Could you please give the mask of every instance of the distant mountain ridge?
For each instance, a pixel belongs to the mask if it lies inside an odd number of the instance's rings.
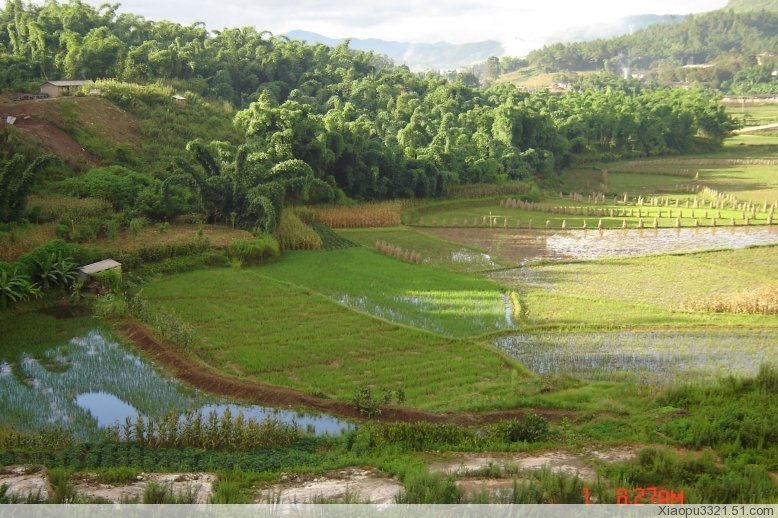
[[[397,64],[405,64],[413,70],[420,70],[433,69],[440,70],[457,69],[483,62],[491,56],[502,56],[505,50],[499,41],[491,40],[461,44],[454,44],[446,42],[430,43],[415,43],[396,41],[390,41],[372,38],[368,39],[350,38],[349,47],[356,50],[369,51],[388,56]],[[292,30],[285,35],[291,39],[304,41],[311,44],[320,43],[330,46],[337,46],[348,38],[335,39],[311,32],[300,30]]]
[[[597,39],[608,38],[628,34],[655,24],[661,24],[676,23],[684,19],[686,15],[668,15],[645,14],[624,17],[616,21],[609,23],[594,24],[583,27],[575,27],[556,33],[547,40],[547,44],[589,41]]]

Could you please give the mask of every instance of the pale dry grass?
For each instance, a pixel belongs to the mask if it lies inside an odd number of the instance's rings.
[[[686,310],[697,311],[705,311],[725,313],[752,314],[759,314],[774,315],[778,314],[778,285],[773,285],[742,292],[716,295],[701,299],[692,299],[685,302],[683,306]]]
[[[393,245],[383,241],[377,241],[375,244],[375,248],[379,253],[407,262],[417,264],[421,264],[422,260],[422,255],[418,252],[401,248],[401,247]]]

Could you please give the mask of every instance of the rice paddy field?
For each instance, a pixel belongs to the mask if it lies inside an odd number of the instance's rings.
[[[778,248],[773,246],[680,255],[664,255],[552,264],[542,264],[494,272],[489,275],[498,282],[526,295],[529,314],[528,325],[572,327],[579,326],[664,326],[681,325],[758,326],[762,328],[778,329],[778,320],[772,315],[748,315],[685,311],[691,301],[726,297],[751,290],[776,286]]]
[[[587,379],[613,380],[620,379],[657,387],[665,387],[690,379],[708,381],[732,375],[755,375],[762,364],[776,364],[778,360],[778,330],[707,330],[631,331],[576,333],[531,333],[506,336],[495,340],[495,344],[540,376],[569,376]]]
[[[725,104],[727,112],[738,120],[744,123],[745,126],[758,126],[778,122],[778,103],[773,103],[757,104],[745,102],[730,102]]]
[[[101,429],[117,426],[123,427],[128,419],[133,426],[139,416],[148,419],[161,419],[172,413],[182,415],[188,412],[199,412],[206,417],[211,411],[221,416],[228,408],[234,417],[242,413],[246,419],[263,420],[267,418],[296,424],[312,432],[336,435],[353,425],[334,418],[273,409],[254,405],[242,405],[192,389],[171,377],[119,342],[106,323],[89,316],[75,316],[37,311],[0,319],[0,331],[5,346],[0,353],[0,428],[9,427],[28,432],[57,428],[70,432],[79,440],[99,440]]]
[[[455,242],[436,237],[409,227],[394,227],[382,229],[372,228],[341,230],[340,234],[355,242],[359,243],[366,247],[373,248],[380,241],[409,250],[418,251],[422,254],[421,264],[443,268],[450,271],[463,272],[477,272],[501,268],[510,264],[506,262],[499,262],[484,250],[477,247],[468,246]]]
[[[194,327],[199,340],[193,352],[228,375],[296,389],[322,397],[349,400],[361,386],[369,385],[382,390],[404,389],[409,406],[431,410],[462,410],[482,408],[503,408],[515,402],[514,384],[527,372],[486,345],[429,332],[422,328],[440,326],[449,334],[480,333],[484,328],[512,328],[505,321],[505,308],[501,292],[492,281],[458,276],[439,270],[422,270],[364,249],[334,252],[298,252],[274,266],[248,270],[219,269],[182,274],[147,285],[143,292],[151,304],[172,312]],[[377,294],[368,305],[346,297],[368,282],[367,268],[362,270],[362,278],[350,278],[348,271],[334,269],[335,262],[351,266],[351,274],[360,275],[354,264],[369,263],[384,280],[375,279],[370,292]],[[402,316],[398,322],[389,322],[393,310]],[[424,288],[436,284],[437,291]],[[381,291],[386,285],[392,292]]]

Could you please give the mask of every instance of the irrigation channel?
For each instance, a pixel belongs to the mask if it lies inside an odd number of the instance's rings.
[[[677,253],[719,249],[735,249],[758,245],[778,244],[778,225],[746,227],[705,227],[669,229],[635,229],[544,231],[479,228],[418,228],[424,232],[440,238],[485,250],[488,255],[508,263],[519,265],[538,260],[596,259],[666,253]]]
[[[319,435],[337,435],[354,427],[352,423],[326,415],[313,415],[255,405],[242,405],[188,388],[173,378],[166,376],[144,359],[122,347],[106,331],[94,329],[44,351],[35,358],[25,354],[14,363],[0,357],[0,423],[30,431],[56,427],[72,431],[75,437],[86,440],[97,435],[101,428],[124,424],[127,418],[134,422],[139,415],[148,418],[160,418],[171,413],[183,414],[188,411],[198,411],[207,417],[212,411],[221,416],[228,408],[234,418],[240,411],[246,418],[261,421],[269,418],[298,425],[302,430]]]

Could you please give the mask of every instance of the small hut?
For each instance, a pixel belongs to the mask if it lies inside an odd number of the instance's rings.
[[[78,268],[78,275],[79,281],[85,281],[99,276],[105,272],[114,271],[120,274],[121,272],[121,263],[118,262],[112,259],[106,259],[101,261],[83,266]]]
[[[183,96],[177,94],[172,96],[172,98],[173,104],[179,107],[186,107],[187,103],[187,97]]]

